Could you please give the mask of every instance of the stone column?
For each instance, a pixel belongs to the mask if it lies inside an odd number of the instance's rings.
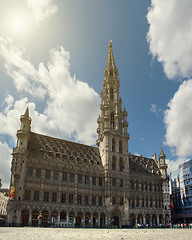
[[[98,214],[98,226],[100,229],[100,211]]]
[[[93,227],[93,213],[91,211],[91,227]]]
[[[67,212],[66,215],[67,224],[69,224],[69,212]]]
[[[163,224],[165,224],[165,215],[163,213]]]
[[[105,225],[109,225],[108,224],[107,212],[105,215]]]
[[[21,225],[21,211],[19,210],[17,210],[17,224],[18,226]]]
[[[85,213],[83,213],[83,219],[82,224],[84,228],[85,226]]]
[[[143,223],[145,226],[146,222],[145,215],[143,215]]]
[[[60,226],[60,211],[58,211],[58,226]]]
[[[136,213],[135,217],[136,215],[136,226],[138,223],[138,215]]]
[[[159,227],[159,215],[157,215],[157,224]]]
[[[29,226],[32,226],[32,210],[30,208],[29,213]]]

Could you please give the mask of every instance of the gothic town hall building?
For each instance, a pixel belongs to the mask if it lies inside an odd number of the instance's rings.
[[[51,137],[32,132],[31,129],[31,120],[28,107],[25,114],[20,117],[21,125],[20,130],[17,131],[17,145],[13,150],[12,170],[10,188],[14,189],[14,197],[10,197],[7,210],[8,214],[7,220],[9,225],[37,226],[41,224],[44,225],[88,227],[103,227],[111,225],[119,226],[141,224],[150,225],[169,224],[170,219],[169,198],[169,182],[167,172],[167,165],[165,161],[166,156],[161,148],[158,160],[155,153],[151,158],[133,155],[129,151],[128,145],[129,137],[128,130],[127,113],[126,108],[122,109],[122,101],[119,94],[119,90],[120,84],[118,76],[118,70],[115,63],[113,54],[111,41],[110,40],[106,67],[104,71],[103,89],[100,96],[101,100],[100,109],[100,114],[97,120],[98,125],[97,132],[98,136],[96,142],[98,147],[94,147]]]

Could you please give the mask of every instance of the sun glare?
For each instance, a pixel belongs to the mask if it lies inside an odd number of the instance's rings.
[[[8,26],[7,26],[10,33],[15,34],[26,34],[30,27],[31,23],[30,17],[27,13],[17,11],[19,12],[12,12],[8,18],[7,19]]]

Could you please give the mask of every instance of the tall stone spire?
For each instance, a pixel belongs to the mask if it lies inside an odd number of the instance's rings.
[[[107,60],[106,67],[107,70],[111,70],[112,68],[115,69],[116,69],[115,60],[114,59],[112,47],[112,40],[110,41],[109,42],[108,56]]]
[[[119,89],[120,85],[118,75],[118,70],[115,63],[112,47],[112,41],[110,41],[109,44],[107,60],[105,70],[104,69],[103,89],[100,96],[101,97],[100,114],[100,115],[97,122],[98,122],[98,127],[97,131],[98,135],[97,145],[98,145],[106,132],[110,132],[114,134],[119,134],[119,136],[127,137],[127,139],[129,139],[129,135],[127,129],[128,128],[127,115],[126,109],[122,110],[122,101],[120,97],[119,96]]]

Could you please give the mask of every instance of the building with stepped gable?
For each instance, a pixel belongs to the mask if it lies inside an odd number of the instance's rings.
[[[119,92],[120,83],[112,49],[112,44],[110,40],[106,67],[104,71],[103,89],[101,92],[100,114],[97,120],[98,125],[97,132],[98,136],[96,142],[98,147],[94,147],[51,137],[32,132],[31,129],[31,120],[28,107],[25,114],[20,117],[21,125],[20,130],[17,131],[17,145],[13,150],[13,157],[11,171],[11,181],[10,186],[12,190],[12,196],[8,204],[8,216],[7,220],[9,225],[28,225],[32,226],[45,225],[88,227],[104,227],[113,225],[116,226],[142,224],[154,225],[165,224],[169,224],[170,219],[169,182],[165,160],[166,156],[161,148],[160,154],[157,161],[156,153],[152,158],[133,155],[129,152],[128,144],[129,138],[128,130],[127,113],[125,107],[122,111],[122,102]]]

